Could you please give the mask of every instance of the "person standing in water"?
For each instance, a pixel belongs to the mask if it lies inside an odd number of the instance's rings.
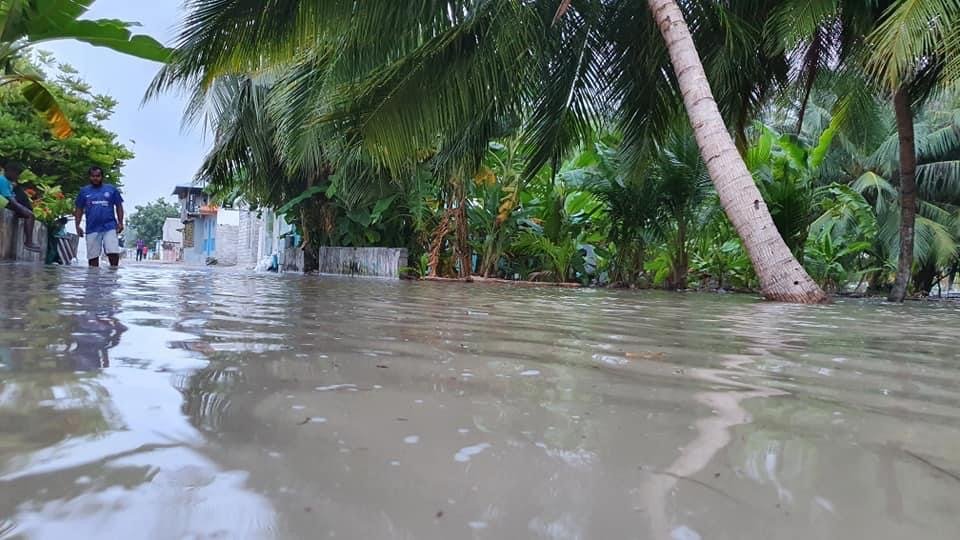
[[[94,165],[88,171],[90,184],[82,188],[75,201],[76,233],[81,237],[86,236],[87,259],[90,266],[98,267],[101,254],[106,253],[112,268],[118,266],[121,249],[118,236],[123,230],[124,214],[122,205],[123,201],[121,194],[113,185],[103,183],[103,169]],[[85,215],[87,222],[86,234],[80,223]]]
[[[145,243],[143,239],[138,239],[136,242],[136,261],[140,261],[145,259],[146,251],[146,247]]]

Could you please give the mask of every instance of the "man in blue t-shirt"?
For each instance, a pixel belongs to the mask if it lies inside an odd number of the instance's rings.
[[[87,219],[86,241],[88,264],[94,267],[99,266],[100,255],[106,252],[112,268],[119,265],[120,248],[118,234],[123,231],[124,212],[122,205],[123,200],[121,194],[113,185],[103,184],[103,169],[95,166],[89,169],[90,184],[82,188],[76,199],[75,206],[76,229],[78,236],[85,237],[85,232],[81,225],[83,217]]]
[[[23,221],[24,248],[30,251],[39,252],[41,248],[33,242],[33,235],[35,219],[29,199],[17,183],[24,167],[17,162],[9,161],[4,167],[4,174],[0,174],[0,209],[5,207],[9,209],[19,218]]]

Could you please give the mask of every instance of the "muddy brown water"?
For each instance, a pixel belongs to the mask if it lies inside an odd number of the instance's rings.
[[[796,538],[955,539],[960,535],[960,306],[950,303],[891,306],[878,302],[844,301],[828,306],[795,306],[761,302],[749,297],[617,291],[539,289],[249,274],[235,271],[141,266],[112,271],[0,264],[0,538],[512,538],[792,539]]]

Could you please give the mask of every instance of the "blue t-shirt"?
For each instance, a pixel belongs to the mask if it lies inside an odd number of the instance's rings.
[[[3,175],[0,175],[0,196],[7,198],[9,200],[15,200],[15,195],[13,191],[11,182]]]
[[[114,207],[120,205],[123,201],[121,194],[114,186],[107,184],[101,184],[100,188],[89,185],[82,188],[76,199],[76,207],[84,210],[87,223],[86,232],[97,233],[115,230],[117,226]]]

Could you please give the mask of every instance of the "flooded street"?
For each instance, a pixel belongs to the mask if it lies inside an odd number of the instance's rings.
[[[744,296],[505,287],[246,274],[239,271],[142,266],[98,270],[0,265],[0,312],[0,538],[514,538],[789,539],[798,538],[955,539],[960,526],[960,351],[957,337],[960,303],[891,305],[851,300],[817,307],[763,303]]]

